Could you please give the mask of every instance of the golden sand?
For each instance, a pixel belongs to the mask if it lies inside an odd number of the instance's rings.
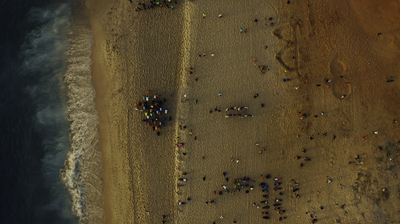
[[[252,204],[264,206],[260,183],[265,181],[269,186],[269,223],[278,223],[279,217],[286,217],[285,223],[311,223],[312,218],[321,223],[399,223],[399,182],[397,177],[399,153],[399,124],[393,121],[399,118],[399,81],[386,82],[385,77],[398,75],[400,52],[399,27],[399,3],[393,0],[337,1],[267,1],[252,0],[240,1],[178,0],[175,10],[165,7],[148,10],[133,11],[138,4],[124,1],[87,0],[86,4],[91,12],[91,22],[95,39],[92,57],[93,80],[97,94],[96,103],[100,118],[100,146],[103,156],[105,223],[160,223],[164,214],[168,223],[238,223],[265,223],[262,212],[267,211]],[[144,117],[133,107],[148,90],[163,97],[172,94],[167,103],[172,119],[162,130],[159,137],[140,120]],[[234,180],[247,176],[255,181],[239,192],[234,187]],[[281,191],[272,191],[274,180],[260,178],[268,174],[281,178]],[[280,210],[285,210],[284,214],[277,214],[273,205],[275,199],[282,199]],[[250,108],[244,112],[224,111],[234,106]],[[254,114],[256,116],[241,118],[232,114]],[[186,171],[187,182],[178,181]],[[299,183],[299,191],[293,192],[296,188],[291,179]],[[184,147],[176,147],[177,142],[184,142]],[[231,191],[226,195],[223,184]],[[221,197],[213,191],[224,191]],[[187,204],[179,206],[178,200]],[[194,74],[188,74],[191,66]]]

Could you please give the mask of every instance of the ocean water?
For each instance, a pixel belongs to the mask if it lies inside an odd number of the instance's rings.
[[[2,176],[1,192],[2,196],[2,223],[99,223],[103,222],[101,170],[101,155],[97,148],[98,136],[97,128],[98,117],[94,102],[95,93],[91,80],[91,51],[93,40],[87,11],[80,2],[70,1],[36,1],[3,1],[0,14],[2,21],[0,40],[1,67],[0,80],[1,125],[2,129],[1,138],[2,155],[0,164]]]

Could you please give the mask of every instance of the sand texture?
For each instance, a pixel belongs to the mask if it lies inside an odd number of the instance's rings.
[[[400,144],[399,131],[399,93],[400,44],[399,33],[400,10],[398,2],[393,0],[337,1],[267,1],[251,0],[241,1],[179,0],[174,9],[166,7],[135,11],[138,2],[89,0],[85,3],[91,11],[91,21],[95,42],[92,56],[93,81],[97,93],[96,104],[99,114],[100,147],[103,155],[104,205],[106,223],[161,223],[162,215],[166,215],[166,223],[244,223],[266,223],[262,216],[269,216],[269,223],[279,223],[279,217],[287,217],[282,223],[311,223],[313,219],[319,223],[400,223],[400,184],[398,180]],[[141,120],[145,117],[133,106],[146,95],[158,94],[167,99],[165,105],[172,120],[166,123],[159,136]],[[249,186],[237,191],[234,181],[247,177],[254,181],[240,183]],[[264,199],[260,185],[264,181],[269,187],[268,199]],[[279,207],[284,213],[278,215],[273,206],[275,199],[281,199]],[[282,178],[279,192],[274,190],[274,177]],[[225,108],[249,107],[240,111]],[[395,76],[394,82],[387,82],[389,76]],[[178,142],[184,142],[183,147],[175,147]],[[188,178],[186,183],[177,178]],[[264,200],[268,200],[268,204],[260,204]],[[230,191],[226,194],[223,185]],[[254,116],[241,118],[245,114]],[[187,203],[179,206],[178,201]],[[261,208],[268,205],[270,210]]]

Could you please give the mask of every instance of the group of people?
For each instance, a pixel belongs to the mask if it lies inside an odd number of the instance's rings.
[[[236,107],[236,106],[234,107],[226,108],[226,112],[228,113],[230,113],[225,115],[225,118],[234,117],[246,118],[249,117],[255,117],[255,115],[245,113],[243,114],[241,113],[246,111],[244,110],[248,110],[248,107]],[[231,113],[227,112],[229,111],[233,111]]]
[[[279,203],[283,200],[281,199],[275,198],[273,203],[274,209],[277,213],[281,215],[281,216],[279,216],[278,220],[282,220],[287,218],[284,216],[282,216],[284,212],[285,214],[285,210],[280,207],[283,204]],[[259,203],[264,204],[268,204],[269,194],[269,187],[265,182],[261,182],[260,184],[261,190],[263,194],[262,196],[264,199]],[[283,183],[278,181],[282,180],[283,179],[279,177],[275,177],[274,180],[274,191],[278,191],[282,190],[282,187],[277,187]],[[261,207],[267,211],[262,211],[262,218],[265,219],[269,219],[269,213],[268,211],[270,207],[269,205],[268,205]],[[271,175],[261,175],[262,179],[266,178],[267,179],[271,178]],[[253,202],[253,206],[255,206],[259,209],[261,206]],[[279,195],[282,196],[284,192],[279,192]]]
[[[231,192],[226,184],[222,185],[222,189],[218,191],[214,191],[213,194],[219,194],[221,197],[224,193],[229,194],[229,193],[233,194],[243,191],[247,193],[254,190],[254,185],[256,181],[246,176],[242,178],[233,178],[233,189]],[[262,182],[258,185],[260,185],[263,199],[260,204],[254,203],[252,204],[259,209],[265,209],[265,211],[262,211],[262,219],[269,219],[269,207],[270,209],[269,203],[267,199],[269,199],[269,187],[266,182]],[[280,216],[279,216],[278,220],[283,220],[288,218],[282,215],[286,212],[281,206],[282,199],[275,198],[273,203],[274,209]],[[283,194],[281,186],[280,188],[282,178],[278,177],[274,177],[274,184],[273,188],[274,192],[278,192],[281,197]],[[226,182],[229,183],[229,179],[226,172],[222,172],[223,176]],[[292,180],[295,185],[293,192],[298,191],[299,184]],[[261,175],[262,180],[271,178],[271,175]],[[205,205],[209,205],[211,203],[216,204],[215,200],[205,201]],[[184,204],[184,202],[179,202],[179,205]]]
[[[174,3],[175,4],[177,4],[177,1],[175,0],[165,0],[161,1],[150,1],[147,3],[141,2],[143,1],[138,1],[136,8],[134,9],[135,11],[144,10],[153,9],[157,7],[164,7],[164,6],[168,8],[174,9],[175,7]],[[128,0],[131,2],[129,3],[133,3],[133,1],[132,0]]]
[[[167,118],[168,110],[168,109],[163,108],[163,104],[168,101],[165,99],[161,100],[159,95],[155,94],[152,98],[148,96],[143,96],[143,101],[135,104],[134,106],[136,111],[139,111],[143,113],[144,117],[145,118],[141,120],[146,124],[147,127],[152,127],[154,131],[155,130],[157,131],[157,135],[160,135],[160,131],[162,127],[164,127],[166,122],[171,119],[171,117]],[[147,91],[148,94],[150,94],[150,91]]]

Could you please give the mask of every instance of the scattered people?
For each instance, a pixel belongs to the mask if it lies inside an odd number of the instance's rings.
[[[210,191],[218,198],[221,197],[221,198],[229,196],[231,194],[247,193],[254,192],[262,193],[260,200],[261,206],[257,203],[253,203],[254,208],[261,209],[266,209],[262,211],[258,211],[261,213],[263,219],[268,219],[270,218],[268,209],[270,204],[268,200],[272,201],[274,208],[271,208],[271,211],[276,211],[279,215],[279,221],[286,219],[287,217],[281,215],[288,214],[285,209],[286,195],[289,195],[292,199],[294,195],[296,198],[300,198],[300,193],[306,198],[300,190],[299,183],[293,180],[292,181],[289,188],[287,188],[287,185],[284,180],[283,182],[281,177],[275,177],[273,183],[271,179],[271,174],[258,176],[255,180],[248,177],[235,178],[231,175],[235,173],[228,170],[229,176],[226,171],[222,171],[223,177],[219,176],[218,181],[224,182],[220,185],[217,185],[219,189],[215,189],[214,191]],[[168,112],[166,101],[166,99],[161,99],[161,95],[155,94],[148,90],[147,90],[141,101],[135,104],[135,110],[140,112],[143,116],[143,120],[142,120],[147,127],[152,127],[152,129],[156,131],[158,137],[161,133],[164,128],[166,124],[168,119],[166,115]],[[239,118],[250,118],[255,117],[252,111],[248,111],[249,107],[237,106],[232,106],[225,109],[226,113],[219,117],[225,116],[225,118],[231,118],[225,123],[235,122],[235,119]],[[137,5],[134,3],[134,11],[146,10],[155,7],[174,8],[175,6],[170,5],[172,0],[166,0],[163,4],[159,2],[154,2],[150,1],[151,4],[139,1]],[[301,156],[289,155],[294,156],[294,160],[301,160],[299,161],[295,161],[298,165],[300,162],[300,167],[304,167],[304,164],[309,165],[311,164],[305,162],[312,160],[305,154],[307,149],[301,149],[305,156]],[[188,178],[186,178],[186,172],[182,173],[182,177],[178,178],[178,186],[183,190],[193,182],[197,182],[192,180],[188,183]],[[297,79],[293,79],[281,77],[279,82],[290,82],[284,85],[289,85],[292,89],[295,85],[296,93],[300,93],[299,91],[300,86],[298,84],[290,85],[293,82],[299,81]],[[324,117],[321,117],[317,120],[318,115],[314,115],[314,119],[310,118],[311,112],[307,115],[304,111],[299,113],[301,119],[309,119],[311,123],[312,121],[319,121],[320,119],[324,119]],[[193,142],[188,142],[188,144],[182,142],[178,142],[175,146],[183,148],[175,150],[179,150],[178,153],[182,153],[182,155],[188,155],[184,152],[180,149],[186,149],[189,144],[195,145]],[[253,59],[253,64],[258,67],[263,74],[265,70],[270,70],[266,64],[260,66],[257,59]],[[233,163],[229,163],[230,167],[242,168],[242,164],[238,164],[240,159],[235,159],[231,156],[230,161]],[[209,110],[209,114],[205,113],[211,117],[218,116],[218,113],[212,113],[215,112],[221,112],[220,108],[224,109],[225,107],[217,107]],[[321,133],[323,137],[327,137],[327,133],[320,132],[318,135],[312,134],[312,136],[309,136],[309,140],[313,140],[315,136],[315,142],[318,142],[320,140],[319,135]],[[179,206],[189,203],[193,198],[185,196],[181,200],[184,200],[185,197],[187,202],[182,201],[178,201]],[[210,156],[209,160],[205,160],[205,156],[200,156],[205,165],[216,160]],[[197,52],[199,57],[198,61],[207,60],[206,53],[201,53]],[[278,20],[272,17],[268,17],[269,23],[270,26],[274,26]],[[285,72],[288,77],[293,77],[291,73],[295,69],[286,67]],[[302,85],[302,89],[307,87],[303,83],[305,78],[305,83],[309,82],[307,76],[300,79],[300,85]],[[248,29],[246,28],[239,28],[240,33],[246,33],[243,35],[247,35]],[[191,66],[188,71],[186,70],[185,74],[188,75],[188,74],[193,75],[194,71]],[[209,200],[205,202],[205,205],[216,204],[215,200]],[[256,184],[260,179],[256,179],[261,178],[261,181],[266,181],[259,184],[260,187],[257,190]],[[326,85],[329,86],[332,81],[331,79],[325,79]],[[267,147],[263,147],[259,152],[261,154],[267,151]],[[297,62],[290,59],[296,60],[295,56],[290,55],[289,59],[292,61],[290,63]],[[221,58],[219,57],[209,61],[208,63],[215,62]],[[293,47],[294,43],[290,41],[287,43],[289,47]],[[218,98],[218,100],[222,100],[226,98],[233,97],[228,95],[227,95],[223,98]],[[166,216],[162,214],[162,222],[165,223]],[[259,93],[255,93],[253,97],[255,99],[259,97]],[[262,108],[265,107],[265,103],[261,103],[257,102]],[[190,77],[197,82],[199,78],[192,76]],[[197,87],[203,83],[203,77],[202,81],[195,85],[193,85]],[[340,96],[343,100],[348,95],[344,94]],[[318,221],[311,216],[313,224]],[[193,133],[191,129],[189,133],[191,139],[193,135]],[[326,183],[331,183],[332,179],[328,178]],[[222,18],[224,16],[222,14],[218,14],[218,18]],[[258,23],[259,20],[256,17],[253,22]],[[269,150],[273,151],[273,146],[268,146]],[[268,155],[270,153],[264,153],[262,156],[266,154],[269,156],[274,156],[274,154]],[[202,13],[204,19],[208,16],[204,13]],[[210,53],[211,57],[215,57],[215,53]],[[319,88],[321,84],[312,83],[314,84]],[[206,174],[201,178],[206,181]],[[245,63],[249,62],[251,58],[247,58]],[[261,145],[257,142],[254,144],[258,147]],[[198,159],[199,154],[195,154],[194,157]],[[303,170],[296,166],[293,169]],[[376,135],[378,134],[377,130],[372,132]],[[367,140],[369,136],[363,136],[364,139]],[[217,94],[221,97],[223,93],[220,92]],[[193,101],[197,104],[199,101],[197,99]],[[232,223],[238,223],[234,218]],[[321,116],[323,116],[325,112],[321,111]],[[382,151],[382,147],[379,146],[378,149]],[[208,21],[213,21],[213,16]],[[267,44],[263,49],[268,49]],[[345,84],[350,86],[350,81]],[[392,122],[397,124],[397,119]],[[321,205],[320,208],[322,210],[325,208]],[[377,33],[377,36],[381,35],[383,33]],[[168,95],[168,99],[172,97],[172,95]],[[333,135],[333,139],[335,139],[337,135]],[[193,140],[197,140],[197,136],[195,136]],[[324,141],[329,140],[329,138],[325,138]],[[253,32],[250,32],[249,35],[253,35]],[[215,93],[211,94],[216,98]],[[253,26],[254,29],[258,27],[259,26]],[[200,107],[202,105],[196,105],[196,107]],[[252,141],[256,140],[258,141],[260,139],[253,139]],[[318,159],[313,157],[313,161]],[[151,213],[147,211],[147,216]],[[220,219],[224,218],[221,214]],[[287,4],[290,4],[290,1],[287,1]],[[209,109],[205,108],[204,112]],[[197,142],[202,144],[203,141]],[[234,161],[236,161],[237,165],[234,164]],[[131,4],[133,0],[129,0]],[[169,117],[169,121],[171,121],[171,117]],[[296,136],[300,138],[300,134]],[[222,160],[226,163],[226,159]],[[224,158],[229,159],[229,156]],[[203,182],[203,186],[206,183],[206,182]],[[276,196],[281,197],[276,199]],[[196,70],[196,77],[197,75],[197,68]],[[192,104],[193,100],[189,102]],[[187,128],[185,125],[183,129]],[[302,140],[304,138],[298,139],[298,140]],[[215,195],[218,193],[219,197]],[[271,199],[269,199],[271,192]],[[285,202],[283,199],[280,198],[285,198]],[[260,60],[264,60],[261,57]],[[310,78],[310,84],[312,81]],[[194,202],[196,199],[194,196]],[[303,94],[297,94],[300,95],[305,95]],[[178,130],[181,131],[186,131],[184,130]],[[216,224],[215,220],[213,223]],[[328,117],[330,115],[328,112]],[[191,177],[189,175],[189,180]],[[271,188],[274,190],[272,192]],[[376,149],[376,146],[373,147]],[[198,77],[202,77],[201,75]],[[228,92],[225,94],[229,94]],[[301,122],[305,123],[304,121]]]

